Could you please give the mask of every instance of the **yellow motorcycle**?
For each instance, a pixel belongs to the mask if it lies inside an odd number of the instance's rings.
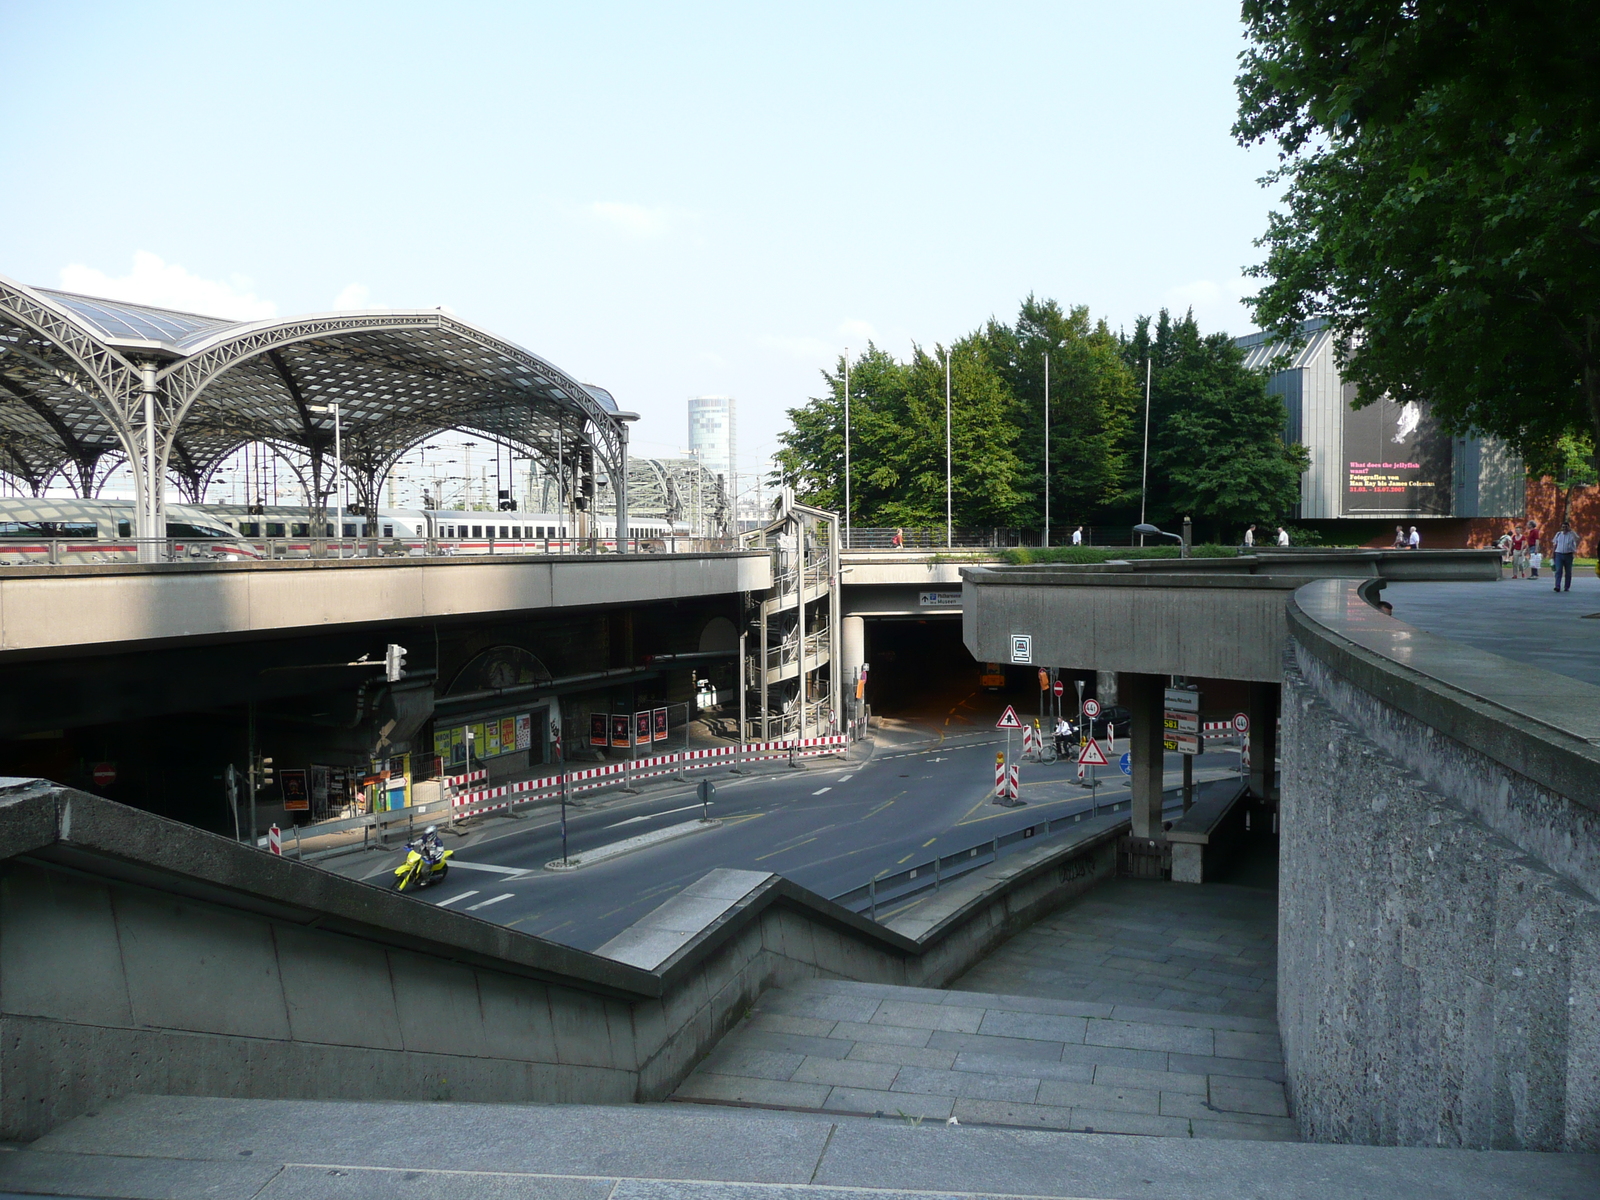
[[[406,844],[407,859],[394,870],[396,888],[401,891],[419,889],[444,879],[448,872],[448,860],[454,852],[443,847],[435,826],[429,826],[418,841]]]

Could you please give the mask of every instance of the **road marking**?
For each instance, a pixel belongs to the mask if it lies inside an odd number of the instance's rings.
[[[436,906],[442,908],[481,893],[477,890],[470,890],[441,901]]]
[[[507,867],[491,864],[484,864],[460,860],[452,858],[449,865],[453,868],[463,869],[501,874],[509,876],[522,876],[528,873],[525,869]]]
[[[776,850],[766,855],[761,856],[754,860],[758,862],[777,855],[810,843],[819,839],[813,837],[797,843],[795,845]]]
[[[616,828],[624,825],[651,820],[656,817],[674,814],[701,808],[702,804],[696,804],[652,814],[648,814],[626,819],[603,827],[607,829]]]
[[[831,790],[831,787],[824,787],[812,793],[815,796],[819,796]]]
[[[501,894],[479,903],[468,907],[467,911],[473,911],[481,909],[500,902],[506,899],[513,898],[514,894],[510,893]]]
[[[930,838],[927,842],[923,843],[923,848],[930,846],[937,840],[937,836],[933,838]]]
[[[906,862],[909,858],[913,856],[914,852],[905,856],[898,860],[897,864]]]
[[[925,760],[928,763],[933,764],[940,763],[948,760],[943,757],[936,757],[931,759]]]
[[[844,775],[839,777],[838,782],[846,782],[853,778],[853,774],[851,775]]]
[[[890,799],[869,812],[863,819],[876,814],[894,803],[894,799]]]

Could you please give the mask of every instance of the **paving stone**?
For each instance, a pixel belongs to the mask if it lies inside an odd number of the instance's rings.
[[[962,1097],[956,1100],[953,1112],[958,1121],[972,1123],[1026,1126],[1062,1130],[1072,1129],[1072,1109],[1042,1105],[986,1100]]]
[[[1123,1005],[1115,1007],[1111,1015],[1113,1019],[1211,1028],[1270,1034],[1275,1038],[1277,1033],[1276,1021],[1232,1014],[1209,1014],[1176,1012],[1143,1006]]]
[[[834,1087],[822,1107],[831,1110],[862,1113],[882,1113],[888,1116],[924,1117],[942,1120],[951,1116],[956,1098],[910,1093],[901,1093],[844,1087]]]
[[[780,1105],[811,1108],[822,1106],[830,1090],[828,1085],[795,1083],[787,1081],[753,1079],[696,1072],[681,1085],[675,1095],[680,1098]]]
[[[977,993],[960,991],[946,992],[944,1003],[1011,1012],[1039,1013],[1061,1016],[1104,1017],[1113,1015],[1109,1005],[1022,995]]]
[[[1223,1075],[1233,1077],[1267,1079],[1282,1083],[1286,1078],[1282,1063],[1274,1063],[1257,1060],[1229,1059],[1206,1056],[1172,1054],[1168,1057],[1167,1065],[1170,1070],[1209,1075]]]
[[[1051,1080],[1041,1082],[1037,1095],[1038,1103],[1056,1106],[1136,1113],[1158,1114],[1160,1110],[1160,1095],[1158,1091],[1141,1088],[1103,1086]]]
[[[877,1012],[871,1019],[872,1024],[889,1025],[967,1033],[976,1033],[984,1016],[984,1009],[949,1005],[922,1003],[890,1000],[882,1002]]]
[[[870,1021],[880,1004],[877,998],[825,993],[807,993],[778,988],[763,993],[756,1005],[757,1012],[774,1013],[831,1020]]]
[[[1117,1111],[1088,1109],[1074,1107],[1071,1129],[1089,1132],[1131,1134],[1185,1138],[1190,1137],[1190,1127],[1187,1119]]]
[[[1117,1046],[1140,1049],[1165,1050],[1169,1052],[1206,1055],[1213,1052],[1213,1031],[1209,1029],[1135,1022],[1125,1022],[1110,1020],[1090,1020],[1084,1040],[1085,1044]]]
[[[829,1036],[837,1022],[826,1019],[794,1016],[789,1014],[759,1011],[754,1013],[741,1025],[734,1032],[744,1029],[822,1037]]]
[[[1258,1124],[1216,1119],[1208,1120],[1190,1119],[1192,1137],[1247,1140],[1298,1141],[1298,1134],[1292,1122],[1286,1119],[1269,1124]]]
[[[770,1050],[807,1056],[845,1058],[848,1054],[850,1043],[839,1039],[756,1030],[751,1029],[738,1033],[737,1044],[742,1047]]]
[[[1165,1093],[1181,1093],[1205,1097],[1208,1091],[1206,1076],[1183,1072],[1155,1071],[1105,1065],[1099,1065],[1094,1068],[1093,1082],[1098,1085],[1150,1089]]]
[[[1210,1077],[1210,1100],[1213,1107],[1226,1112],[1253,1113],[1270,1116],[1288,1117],[1288,1111],[1283,1086],[1269,1080],[1256,1080],[1217,1075]]]
[[[1215,1036],[1215,1054],[1219,1057],[1254,1060],[1281,1063],[1283,1059],[1281,1045],[1275,1031],[1269,1034],[1218,1030]]]
[[[970,1051],[1045,1061],[1057,1061],[1061,1060],[1064,1043],[940,1031],[934,1031],[926,1044],[931,1048]]]
[[[905,1067],[900,1070],[891,1090],[898,1092],[913,1092],[931,1095],[949,1095],[1032,1103],[1040,1088],[1040,1079],[1015,1075]]]
[[[1025,1038],[1041,1041],[1069,1043],[1082,1043],[1088,1018],[989,1009],[984,1013],[981,1024],[973,1030],[986,1035]]]
[[[959,1056],[955,1051],[931,1049],[923,1047],[858,1042],[851,1049],[848,1059],[939,1069],[951,1069]],[[1010,1065],[1014,1067],[1016,1063],[1012,1061]]]
[[[1222,1121],[1255,1125],[1272,1125],[1290,1120],[1284,1116],[1249,1113],[1222,1109],[1203,1096],[1174,1092],[1162,1092],[1160,1114],[1201,1120]]]
[[[956,1055],[952,1070],[1005,1075],[1024,1075],[1042,1080],[1051,1079],[1083,1083],[1092,1083],[1095,1066],[1088,1063],[1060,1063],[1025,1060],[991,1054],[964,1052]]]
[[[799,1064],[790,1077],[796,1082],[814,1083],[881,1090],[889,1090],[901,1068],[898,1064],[848,1059],[819,1058],[809,1057]]]
[[[1168,1070],[1171,1056],[1167,1052],[1126,1048],[1085,1045],[1066,1045],[1060,1059],[1065,1064],[1096,1066],[1102,1064],[1161,1072]]]
[[[699,1069],[706,1072],[725,1075],[782,1080],[788,1080],[805,1059],[801,1054],[761,1049],[733,1039],[726,1039],[711,1052]]]
[[[835,1024],[829,1036],[854,1042],[868,1042],[919,1047],[926,1045],[932,1030],[901,1026],[883,1025],[840,1021]]]

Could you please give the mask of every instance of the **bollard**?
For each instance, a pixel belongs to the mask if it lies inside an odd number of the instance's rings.
[[[268,847],[271,854],[282,856],[282,840],[280,827],[273,823],[268,832]]]
[[[875,889],[876,879],[869,880],[869,912],[871,920],[876,921],[876,898]]]

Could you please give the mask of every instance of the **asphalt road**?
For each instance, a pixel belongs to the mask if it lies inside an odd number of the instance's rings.
[[[817,759],[800,770],[778,765],[744,777],[716,771],[716,797],[709,813],[721,826],[572,872],[548,872],[543,865],[561,856],[559,813],[538,809],[521,822],[494,821],[492,829],[449,845],[456,853],[448,879],[417,895],[422,902],[438,903],[583,949],[594,949],[711,869],[728,867],[775,872],[830,898],[936,854],[950,854],[1048,819],[1090,809],[1090,793],[1077,784],[1074,763],[1021,766],[1021,808],[993,806],[994,756],[1006,739],[991,727],[1001,705],[996,697],[966,697],[969,713],[959,719],[908,721],[885,733],[868,760]],[[573,854],[700,817],[694,784],[671,785],[638,797],[613,794],[567,809],[568,853]],[[1127,781],[1115,767],[1100,770],[1099,805],[1127,799]],[[1213,753],[1199,760],[1197,779],[1236,769],[1236,756]],[[388,867],[364,873],[377,882]],[[1171,755],[1168,770],[1180,769],[1179,756]]]

